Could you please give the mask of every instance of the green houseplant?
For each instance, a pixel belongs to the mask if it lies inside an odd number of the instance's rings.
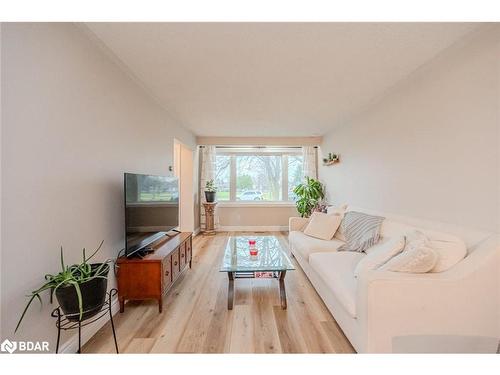
[[[293,191],[297,196],[296,204],[298,212],[300,213],[302,217],[309,217],[313,210],[324,197],[324,189],[322,184],[317,180],[306,176],[304,182],[295,187]]]
[[[216,187],[213,179],[209,180],[208,180],[205,185],[205,194],[206,202],[211,203],[215,202],[216,195],[217,189]]]
[[[61,246],[60,255],[61,271],[55,275],[49,274],[45,275],[46,282],[28,295],[29,299],[15,329],[17,331],[28,309],[36,297],[42,305],[41,293],[49,289],[51,297],[54,293],[63,312],[70,321],[79,321],[87,319],[98,313],[104,304],[107,288],[107,276],[110,268],[109,264],[112,260],[107,260],[102,263],[89,263],[89,261],[98,253],[102,246],[104,241],[102,241],[96,250],[88,257],[86,255],[86,248],[83,249],[83,258],[82,263],[69,266],[64,263],[63,250]]]

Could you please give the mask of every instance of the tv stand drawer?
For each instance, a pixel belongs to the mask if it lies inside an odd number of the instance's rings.
[[[173,281],[172,276],[172,265],[171,258],[167,257],[163,260],[162,264],[162,268],[163,286],[163,292],[165,293],[171,285]]]

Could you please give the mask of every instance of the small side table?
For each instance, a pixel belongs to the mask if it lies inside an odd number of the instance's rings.
[[[215,235],[215,229],[214,216],[215,208],[217,204],[217,202],[204,202],[203,204],[205,211],[205,227],[204,234],[207,235]]]

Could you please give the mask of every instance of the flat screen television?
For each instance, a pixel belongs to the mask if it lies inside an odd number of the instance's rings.
[[[179,186],[178,179],[174,177],[125,173],[124,178],[125,216],[125,255],[128,257],[145,251],[151,244],[163,238],[170,231],[178,227],[179,223]]]

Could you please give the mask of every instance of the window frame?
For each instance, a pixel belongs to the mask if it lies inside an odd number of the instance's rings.
[[[218,200],[219,205],[230,207],[253,206],[273,206],[277,207],[286,206],[295,206],[295,201],[288,201],[288,158],[290,155],[303,156],[302,148],[283,148],[283,150],[274,150],[255,148],[246,149],[225,147],[225,148],[216,148],[216,156],[230,156],[230,162],[229,171],[230,183],[229,185],[230,189],[229,200]],[[281,156],[281,177],[282,181],[281,186],[282,200],[264,201],[240,201],[236,199],[237,195],[237,157],[242,155],[258,155]]]

